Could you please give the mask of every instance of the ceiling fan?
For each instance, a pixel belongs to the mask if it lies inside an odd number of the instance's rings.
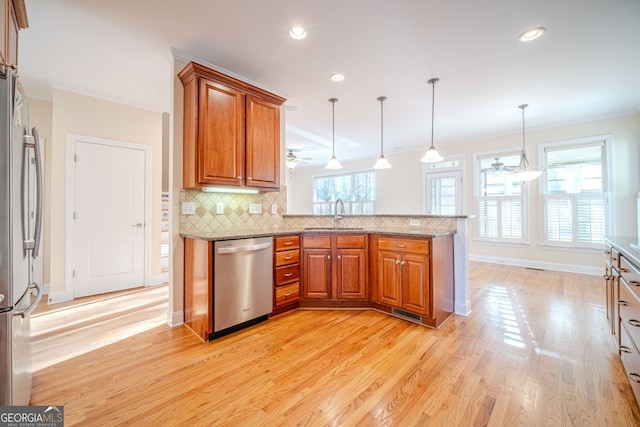
[[[294,168],[297,164],[302,162],[305,161],[309,161],[313,159],[309,157],[297,157],[294,153],[294,149],[288,149],[288,153],[285,157],[286,163],[286,167],[290,169]]]
[[[503,162],[500,162],[500,158],[498,156],[496,159],[495,157],[495,162],[491,164],[491,168],[482,169],[484,170],[482,171],[503,172],[501,171],[510,172],[514,170],[517,169],[517,166],[505,166]]]

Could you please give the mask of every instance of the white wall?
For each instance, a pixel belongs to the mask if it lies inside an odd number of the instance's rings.
[[[621,117],[599,120],[545,129],[527,129],[526,138],[528,157],[532,166],[538,167],[538,145],[553,142],[610,134],[613,146],[611,164],[613,178],[610,202],[614,209],[615,235],[637,236],[636,197],[640,187],[639,162],[640,113]],[[602,251],[561,250],[540,245],[540,231],[541,217],[538,186],[534,183],[529,189],[531,236],[530,245],[504,245],[480,243],[474,240],[475,221],[470,221],[470,257],[476,259],[550,269],[577,271],[595,274],[602,271]],[[423,214],[423,191],[422,164],[419,160],[425,150],[421,149],[412,152],[400,153],[384,153],[393,166],[390,170],[378,171],[378,214]],[[464,185],[466,196],[467,214],[474,214],[473,166],[475,153],[497,150],[520,150],[523,136],[519,133],[459,143],[439,144],[439,151],[445,156],[464,155],[466,164],[466,180]],[[312,214],[313,177],[329,174],[322,166],[294,169],[288,176],[288,214]],[[345,171],[371,169],[375,158],[343,163]]]
[[[160,225],[162,170],[162,113],[150,111],[65,91],[54,89],[52,101],[51,144],[47,146],[51,166],[49,175],[50,181],[50,219],[51,223],[49,240],[50,260],[50,292],[65,292],[66,242],[65,211],[66,201],[66,142],[67,134],[72,133],[152,146],[152,218],[151,263],[150,278],[161,277],[160,258]]]

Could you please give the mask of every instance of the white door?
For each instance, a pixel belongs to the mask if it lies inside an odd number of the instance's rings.
[[[430,173],[426,174],[427,208],[427,214],[434,215],[457,215],[462,214],[463,208],[462,204],[461,185],[462,179],[460,170],[447,171]]]
[[[147,154],[145,150],[77,140],[74,145],[75,181],[73,263],[72,268],[73,296],[78,297],[142,286],[144,285],[145,257],[145,167]]]

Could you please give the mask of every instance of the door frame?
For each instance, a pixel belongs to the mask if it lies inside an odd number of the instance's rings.
[[[76,134],[68,133],[66,148],[66,186],[65,205],[66,244],[65,287],[66,301],[75,299],[74,290],[74,282],[73,271],[75,263],[75,252],[73,248],[75,240],[75,231],[73,215],[75,205],[74,201],[75,187],[75,151],[74,147],[76,143],[88,143],[120,148],[140,150],[144,152],[145,156],[144,195],[144,222],[149,225],[144,227],[143,286],[147,286],[150,282],[150,255],[152,223],[151,206],[151,183],[152,150],[150,146],[122,141]]]
[[[455,215],[460,215],[466,212],[466,184],[467,180],[466,165],[466,159],[465,155],[453,155],[451,156],[446,156],[442,162],[434,164],[424,163],[422,165],[422,204],[423,214],[427,215],[429,205],[427,183],[428,185],[429,175],[434,174],[441,174],[445,173],[452,174],[456,172],[460,172],[460,206],[461,212]]]

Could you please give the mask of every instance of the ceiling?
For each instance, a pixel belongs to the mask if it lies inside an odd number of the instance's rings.
[[[431,139],[432,86],[426,82],[436,76],[434,143],[439,148],[456,143],[513,133],[515,146],[522,126],[520,104],[529,103],[526,113],[527,129],[550,127],[573,122],[640,112],[640,0],[487,0],[185,0],[26,0],[29,28],[20,32],[19,69],[28,96],[50,100],[52,87],[81,92],[158,111],[170,111],[171,65],[172,51],[206,61],[286,97],[286,146],[301,156],[314,158],[309,164],[327,162],[332,150],[332,113],[329,98],[339,98],[335,106],[335,152],[340,161],[379,155],[381,133],[379,96],[384,96],[384,153],[428,147]],[[527,44],[518,41],[518,35],[537,25],[547,28],[543,37]],[[296,24],[305,27],[309,36],[300,41],[288,37],[288,29]],[[328,76],[339,71],[347,77],[337,84]]]

